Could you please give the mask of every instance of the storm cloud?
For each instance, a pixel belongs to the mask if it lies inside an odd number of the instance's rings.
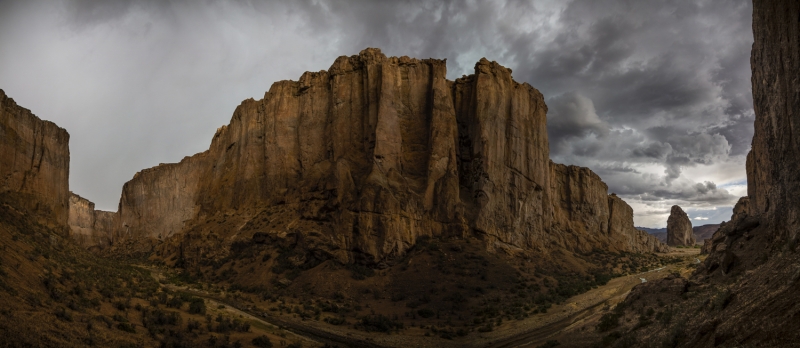
[[[719,219],[745,191],[744,156],[749,150],[754,118],[750,86],[751,4],[745,0],[680,0],[656,2],[616,0],[528,1],[302,1],[281,2],[245,1],[0,1],[0,89],[39,116],[57,123],[71,132],[71,189],[96,202],[100,209],[115,210],[122,185],[139,170],[206,150],[216,128],[228,122],[236,104],[247,98],[261,99],[274,81],[298,78],[303,72],[327,69],[337,56],[355,54],[365,47],[379,47],[388,55],[448,58],[448,79],[471,73],[474,65],[482,56],[511,68],[517,81],[530,83],[544,94],[550,110],[547,119],[553,160],[590,167],[635,209],[637,225],[658,227],[666,224],[666,209],[673,204],[682,205],[692,218]]]

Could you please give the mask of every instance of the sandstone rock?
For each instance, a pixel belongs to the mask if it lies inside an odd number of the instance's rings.
[[[11,192],[27,197],[25,200],[26,208],[49,217],[60,227],[68,226],[69,210],[69,188],[68,184],[69,172],[69,135],[67,131],[48,121],[41,120],[29,110],[19,106],[0,89],[0,193]]]
[[[69,217],[70,237],[74,239],[78,244],[87,249],[108,247],[112,242],[112,236],[116,214],[111,212],[95,210],[95,204],[77,194],[71,193],[69,201],[70,210]]]
[[[597,248],[614,251],[659,252],[664,246],[633,227],[632,210],[621,200],[608,197],[606,185],[590,169],[553,164],[549,158],[544,97],[533,87],[513,81],[511,70],[484,59],[475,64],[475,74],[448,82],[444,60],[387,57],[376,49],[367,49],[355,56],[338,58],[328,71],[307,72],[297,81],[281,81],[274,84],[261,100],[246,99],[235,111],[229,124],[218,129],[208,150],[176,164],[163,165],[140,172],[123,188],[117,230],[122,238],[167,238],[184,230],[184,242],[167,244],[163,248],[180,248],[182,255],[209,253],[219,239],[253,238],[300,246],[321,258],[333,258],[343,262],[384,263],[404,254],[421,236],[479,236],[489,248],[512,252],[525,251],[548,252],[554,247],[585,253]],[[613,204],[617,213],[609,213]]]
[[[668,246],[660,241],[656,237],[645,232],[637,229],[633,226],[633,210],[627,203],[612,193],[608,196],[610,217],[609,224],[609,234],[611,238],[620,241],[622,246],[618,250],[622,251],[639,252],[665,252],[669,251]]]
[[[128,181],[123,187],[112,236],[113,240],[128,238],[132,236],[156,239],[162,239],[170,236],[180,231],[183,227],[184,221],[195,217],[198,211],[196,196],[199,178],[206,165],[204,152],[193,156],[184,158],[180,163],[172,164],[162,164],[154,168],[146,169],[135,174],[132,180]]]
[[[695,240],[693,234],[691,222],[686,213],[678,206],[674,205],[671,209],[671,212],[667,222],[667,234],[668,232],[667,243],[670,246],[695,246]]]

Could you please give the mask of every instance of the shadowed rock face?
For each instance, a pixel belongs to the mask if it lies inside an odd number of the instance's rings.
[[[667,244],[670,246],[695,246],[695,240],[692,228],[691,221],[686,213],[678,206],[674,205],[671,209],[671,212],[667,222]]]
[[[114,221],[117,215],[112,212],[94,210],[95,204],[86,199],[71,192],[69,202],[70,207],[69,218],[70,236],[81,246],[88,249],[106,247],[110,245],[112,241],[112,233],[114,229]]]
[[[764,257],[765,249],[781,248],[785,245],[797,245],[800,229],[800,181],[797,174],[800,170],[800,138],[797,133],[800,128],[800,81],[797,77],[800,64],[800,3],[793,1],[754,1],[753,18],[754,43],[752,48],[751,61],[754,108],[756,115],[752,148],[747,158],[748,196],[741,199],[736,205],[730,222],[723,223],[714,234],[707,249],[711,253],[706,262],[708,272],[719,270],[723,259],[734,260],[733,264],[748,268],[760,262]]]
[[[24,196],[27,209],[48,216],[61,227],[67,227],[69,215],[69,189],[68,185],[69,171],[69,135],[67,131],[48,121],[41,120],[29,110],[19,106],[0,89],[0,193],[9,192]]]
[[[800,224],[800,182],[797,177],[800,172],[800,138],[797,133],[800,128],[800,81],[797,77],[800,70],[800,39],[797,34],[800,27],[797,1],[756,1],[754,5],[753,24],[754,42],[751,55],[754,108],[756,116],[752,149],[747,158],[748,195],[750,199],[750,215],[758,215],[782,239],[795,238],[798,231],[796,227]]]
[[[421,236],[479,236],[491,250],[549,252],[554,246],[584,253],[596,248],[615,251],[662,251],[663,245],[632,227],[632,210],[621,200],[607,195],[607,186],[589,169],[550,163],[546,124],[547,107],[540,92],[527,84],[514,82],[511,70],[483,59],[475,65],[475,74],[452,81],[446,80],[445,60],[387,57],[376,49],[366,49],[356,56],[338,58],[328,71],[307,72],[297,81],[281,81],[274,84],[261,100],[245,100],[235,111],[230,123],[217,131],[208,150],[176,164],[163,165],[140,172],[122,190],[117,233],[124,238],[166,238],[181,231],[234,238],[289,239],[318,254],[345,262],[382,263],[406,252]]]

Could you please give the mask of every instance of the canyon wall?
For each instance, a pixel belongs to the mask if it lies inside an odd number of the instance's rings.
[[[23,198],[25,208],[48,217],[59,226],[64,227],[68,226],[69,210],[69,188],[68,184],[70,155],[69,150],[69,133],[52,122],[41,120],[29,110],[19,106],[0,89],[0,164],[0,193],[8,192],[17,194]]]
[[[764,223],[768,223],[779,239],[791,239],[796,237],[800,223],[800,197],[796,194],[800,189],[800,181],[797,174],[800,170],[800,163],[797,159],[800,154],[800,139],[797,135],[800,128],[800,81],[797,77],[800,66],[800,8],[800,3],[789,1],[754,1],[753,24],[754,42],[751,55],[753,99],[756,118],[751,151],[746,162],[751,215],[760,215]]]
[[[213,137],[209,150],[174,164],[163,165],[142,171],[123,187],[117,231],[120,238],[167,238],[181,231],[190,231],[191,239],[201,235],[228,240],[261,234],[276,240],[289,239],[321,255],[346,262],[382,263],[403,254],[422,236],[478,236],[492,249],[549,252],[555,246],[585,253],[597,248],[615,251],[660,251],[662,246],[644,237],[633,226],[631,208],[617,198],[608,196],[607,187],[596,174],[585,168],[553,164],[549,159],[545,103],[541,92],[527,84],[513,81],[510,70],[483,58],[475,66],[475,74],[452,81],[447,81],[445,60],[387,57],[376,49],[366,49],[356,56],[339,57],[328,71],[307,72],[297,81],[281,81],[274,84],[261,100],[246,99],[235,111],[229,125],[221,127]]]
[[[800,229],[800,182],[797,175],[800,170],[800,139],[797,135],[800,128],[800,81],[797,77],[800,64],[800,3],[793,1],[753,1],[753,27],[754,41],[751,54],[751,77],[755,117],[754,133],[751,150],[747,157],[748,196],[736,203],[731,221],[722,224],[705,248],[709,253],[704,270],[711,273],[721,270],[723,274],[728,274],[737,268],[747,269],[762,263],[769,250],[792,248],[798,244]]]
[[[180,231],[184,225],[184,221],[196,216],[198,211],[197,196],[198,180],[206,165],[205,154],[201,153],[193,156],[184,158],[180,163],[162,164],[156,167],[143,170],[135,174],[133,179],[124,184],[116,217],[111,223],[114,225],[112,239],[139,238],[164,239]],[[109,220],[103,220],[104,225]]]
[[[78,244],[87,249],[108,247],[112,242],[112,235],[114,228],[114,221],[117,213],[95,210],[94,203],[72,192],[69,199],[69,218],[68,222],[70,230],[70,236]]]

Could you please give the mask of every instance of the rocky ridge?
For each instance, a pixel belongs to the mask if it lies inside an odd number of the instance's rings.
[[[446,80],[445,60],[385,56],[377,49],[366,49],[356,56],[340,57],[327,71],[307,72],[297,81],[281,81],[274,84],[261,100],[246,99],[235,111],[229,125],[219,128],[208,150],[175,164],[163,165],[139,172],[123,189],[115,233],[124,240],[168,238],[181,232],[185,240],[171,246],[180,248],[182,256],[193,250],[200,257],[211,255],[210,245],[261,235],[299,245],[322,258],[333,258],[345,263],[357,261],[376,264],[401,256],[422,236],[464,237],[472,234],[484,240],[488,248],[513,253],[527,251],[546,253],[556,247],[582,253],[598,248],[613,251],[649,252],[666,250],[662,243],[633,227],[632,209],[620,199],[607,193],[607,186],[589,169],[551,163],[546,130],[546,105],[540,92],[526,83],[514,82],[510,70],[484,58],[475,65],[475,74],[452,81]]]
[[[696,242],[693,233],[691,221],[686,213],[678,206],[674,205],[671,209],[670,215],[667,221],[667,244],[670,246],[694,246]]]

